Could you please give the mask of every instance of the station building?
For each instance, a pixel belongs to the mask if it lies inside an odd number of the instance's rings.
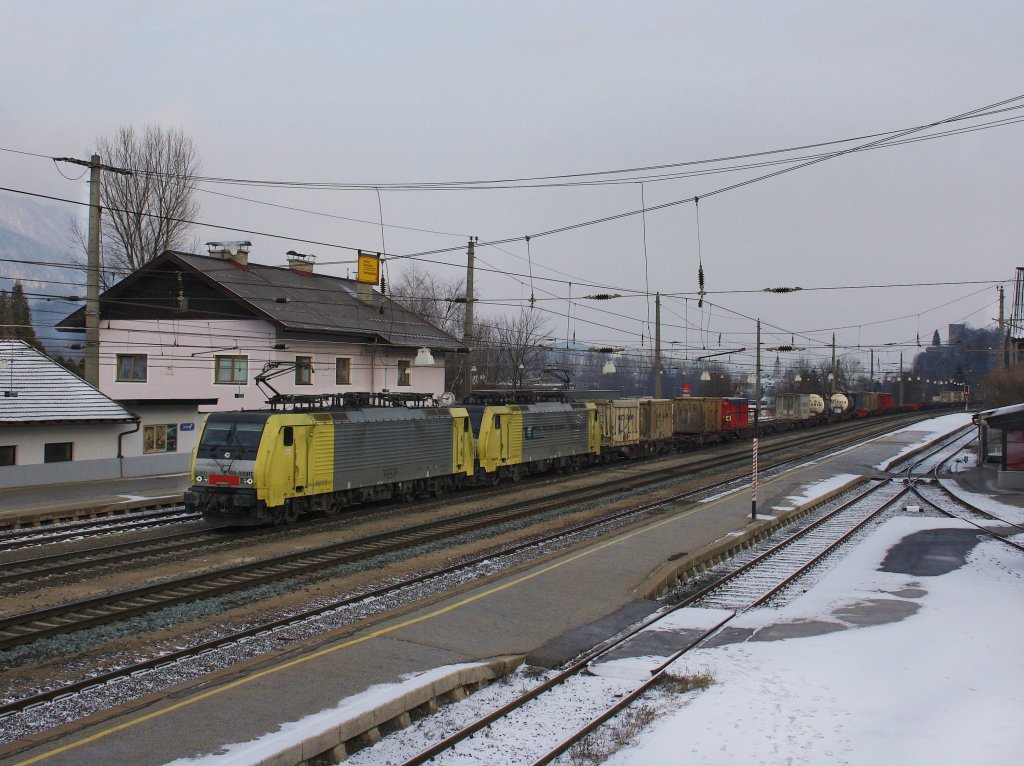
[[[153,475],[185,471],[204,415],[216,411],[266,408],[268,393],[321,395],[353,392],[426,394],[439,397],[445,390],[445,355],[465,350],[463,343],[381,293],[370,284],[315,272],[314,257],[290,253],[287,266],[262,265],[249,261],[250,242],[209,243],[207,256],[168,250],[104,292],[100,298],[99,391],[141,419],[139,436],[125,440],[127,452],[150,460]],[[56,325],[63,332],[85,332],[84,306]],[[266,374],[270,389],[253,381],[260,372]]]

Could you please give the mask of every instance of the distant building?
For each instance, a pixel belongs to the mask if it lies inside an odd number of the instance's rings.
[[[113,478],[129,475],[136,466],[126,466],[122,456],[125,440],[133,437],[138,440],[139,426],[132,414],[80,378],[21,340],[0,338],[0,487],[7,487]]]
[[[949,324],[948,326],[947,345],[963,344],[966,345],[967,341],[967,324]]]
[[[100,391],[138,415],[151,437],[140,444],[138,454],[163,456],[163,471],[185,470],[203,414],[213,411],[264,408],[267,394],[254,383],[254,377],[269,364],[268,383],[281,394],[335,394],[351,392],[443,394],[445,354],[463,350],[463,343],[368,286],[353,280],[315,273],[312,257],[294,255],[286,268],[249,263],[247,243],[214,243],[209,256],[167,251],[100,295]],[[84,331],[84,306],[58,324],[63,331]],[[424,366],[417,363],[419,349],[428,349],[433,362]]]

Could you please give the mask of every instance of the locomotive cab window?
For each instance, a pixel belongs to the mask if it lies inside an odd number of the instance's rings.
[[[294,443],[294,430],[292,426],[285,426],[282,430],[282,437],[284,446],[292,446]]]
[[[233,458],[251,460],[255,459],[265,424],[265,419],[253,420],[231,419],[216,419],[211,415],[204,429],[198,448],[197,457],[222,459],[227,452]]]

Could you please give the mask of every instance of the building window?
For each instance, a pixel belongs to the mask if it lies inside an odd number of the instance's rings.
[[[411,386],[410,367],[410,360],[398,360],[397,364],[398,368],[398,375],[397,386]]]
[[[117,354],[117,365],[116,380],[120,382],[145,382],[147,379],[147,356],[144,354]]]
[[[8,445],[4,446],[0,446],[0,466],[11,466],[16,465],[16,445]]]
[[[312,357],[308,356],[296,356],[295,362],[296,366],[295,371],[295,385],[312,385],[313,370],[312,363]]]
[[[215,356],[215,383],[220,384],[245,384],[247,381],[247,356]]]
[[[336,385],[351,385],[351,358],[336,358]]]
[[[61,443],[46,443],[44,446],[44,463],[67,462],[72,460],[72,452],[73,442],[63,442]]]
[[[175,423],[166,425],[155,425],[145,426],[143,430],[143,454],[149,454],[172,452],[177,452],[177,427]]]

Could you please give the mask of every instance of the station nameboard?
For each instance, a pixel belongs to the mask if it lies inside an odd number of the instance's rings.
[[[379,255],[360,251],[358,255],[358,263],[357,278],[358,282],[368,284],[379,284]]]

